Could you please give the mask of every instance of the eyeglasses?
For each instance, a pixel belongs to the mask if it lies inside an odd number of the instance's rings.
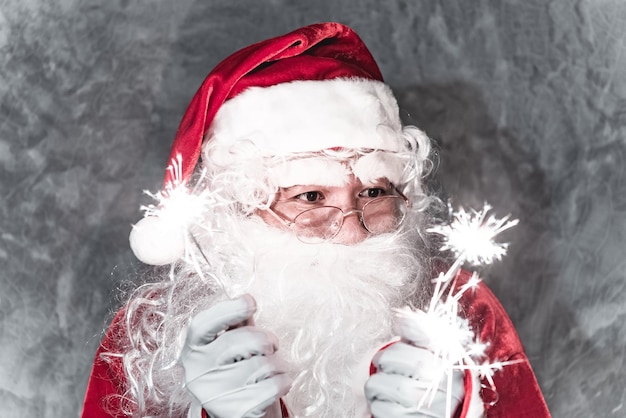
[[[397,230],[404,220],[410,204],[407,198],[398,191],[401,196],[393,195],[379,197],[369,201],[360,209],[355,209],[345,212],[340,208],[332,206],[322,206],[306,210],[297,215],[291,222],[279,215],[271,209],[267,210],[282,223],[293,231],[299,240],[305,243],[315,243],[330,240],[338,234],[346,217],[358,212],[360,222],[369,233],[374,235],[387,233]]]

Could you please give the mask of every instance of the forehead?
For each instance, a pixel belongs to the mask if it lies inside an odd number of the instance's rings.
[[[317,185],[333,187],[342,186],[348,183],[352,174],[364,184],[371,183],[382,178],[386,178],[392,183],[397,184],[401,182],[404,167],[401,159],[394,153],[379,151],[374,151],[363,155],[358,155],[348,158],[331,157],[324,155],[293,159],[279,162],[269,171],[272,182],[279,187],[284,188],[300,185]]]

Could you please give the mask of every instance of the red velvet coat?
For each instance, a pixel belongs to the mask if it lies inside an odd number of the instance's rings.
[[[465,398],[462,407],[461,417],[483,416],[470,413],[472,403],[480,402],[484,408],[484,416],[490,418],[538,418],[551,417],[548,409],[530,364],[526,356],[518,335],[506,311],[485,283],[481,282],[476,289],[467,291],[461,299],[461,315],[469,320],[472,328],[478,335],[478,339],[484,343],[489,343],[486,353],[490,362],[502,362],[517,361],[513,364],[507,365],[493,375],[496,392],[491,391],[491,385],[483,378],[480,388],[473,387],[477,382],[466,374]],[[458,275],[457,287],[460,287],[470,279],[471,274],[462,270]],[[475,395],[478,391],[480,398]]]
[[[487,354],[490,361],[506,362],[516,360],[515,364],[507,365],[493,376],[497,393],[493,392],[486,381],[482,382],[482,389],[477,387],[477,380],[467,372],[465,382],[465,397],[459,416],[465,418],[484,416],[491,418],[538,418],[551,417],[533,372],[514,327],[503,307],[485,284],[481,283],[475,291],[468,291],[461,300],[463,316],[469,319],[473,329],[478,332],[480,341],[489,343]],[[120,396],[124,391],[126,380],[121,362],[117,360],[106,362],[100,357],[103,352],[118,352],[119,342],[127,338],[123,326],[123,310],[116,315],[97,352],[87,389],[82,414],[82,418],[102,418],[123,417],[120,406]],[[458,286],[464,284],[470,277],[470,273],[462,272],[458,278]]]

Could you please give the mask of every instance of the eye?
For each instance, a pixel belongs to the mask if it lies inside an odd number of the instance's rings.
[[[321,200],[324,198],[321,192],[315,191],[308,191],[294,196],[295,199],[302,200],[308,202],[316,202]]]
[[[360,197],[373,198],[375,198],[383,196],[390,194],[389,190],[385,188],[381,187],[374,187],[363,190],[359,195]]]

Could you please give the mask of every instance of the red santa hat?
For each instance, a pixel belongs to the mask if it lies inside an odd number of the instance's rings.
[[[287,34],[251,45],[234,53],[217,65],[200,86],[183,116],[170,153],[171,164],[166,171],[161,196],[166,197],[173,188],[186,186],[200,158],[204,140],[224,146],[210,148],[221,164],[228,165],[230,156],[228,145],[238,139],[251,140],[262,155],[279,155],[336,148],[362,148],[395,152],[401,148],[401,128],[396,101],[390,90],[383,82],[379,68],[364,43],[353,30],[339,23],[321,23],[304,27]],[[182,256],[185,240],[172,238],[171,228],[153,216],[148,216],[132,228],[130,240],[132,249],[142,262],[157,265],[168,264]],[[289,172],[293,185],[300,181],[303,172],[313,171],[296,166],[279,169],[282,176]],[[362,165],[381,167],[380,161]]]

